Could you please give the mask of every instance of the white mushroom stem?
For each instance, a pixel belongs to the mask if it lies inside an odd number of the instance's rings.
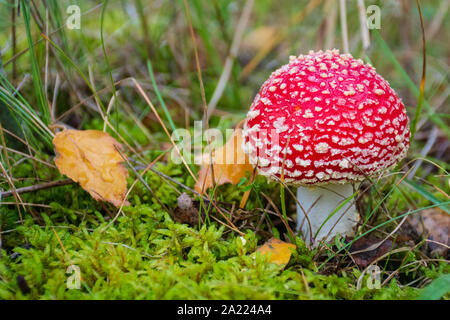
[[[297,191],[297,232],[300,230],[307,243],[310,244],[317,245],[322,240],[327,242],[333,240],[337,234],[348,236],[353,236],[359,216],[355,206],[355,198],[351,199],[341,207],[338,211],[334,212],[336,208],[354,194],[354,189],[352,184],[328,184],[328,185],[313,187],[299,187]],[[311,238],[315,242],[311,243]],[[305,211],[307,215],[305,219]]]

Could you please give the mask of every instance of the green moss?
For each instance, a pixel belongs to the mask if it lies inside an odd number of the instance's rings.
[[[67,210],[55,204],[50,209],[58,213],[48,216],[41,212],[47,222],[47,226],[41,227],[28,218],[23,225],[16,228],[12,237],[27,240],[32,247],[28,249],[17,246],[3,252],[3,257],[0,261],[0,299],[28,298],[37,299],[277,299],[329,299],[413,297],[417,290],[411,289],[402,289],[394,282],[379,291],[355,290],[356,277],[352,275],[340,276],[336,274],[328,276],[318,274],[314,266],[312,253],[298,240],[298,248],[286,270],[268,262],[260,255],[252,255],[259,242],[252,231],[245,234],[245,246],[238,235],[230,233],[224,235],[225,229],[214,224],[201,226],[200,230],[173,222],[168,213],[161,210],[158,204],[149,202],[124,208],[124,214],[111,226],[101,215],[80,221],[79,216],[76,223],[60,223],[52,228],[52,220]],[[80,267],[82,281],[80,289],[68,289],[66,283],[71,274],[65,274],[70,264]],[[24,296],[16,282],[17,275],[23,275],[32,291]],[[160,196],[167,194],[166,202],[172,202],[170,191],[162,187],[157,192]],[[14,252],[20,254],[14,261],[10,256]],[[139,187],[136,191],[136,198],[142,197]]]

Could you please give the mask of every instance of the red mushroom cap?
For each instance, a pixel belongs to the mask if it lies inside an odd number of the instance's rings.
[[[275,71],[263,85],[253,102],[244,125],[244,151],[249,154],[250,162],[258,167],[259,173],[271,177],[281,178],[282,173],[285,182],[294,185],[302,185],[340,183],[359,181],[395,164],[405,156],[409,146],[410,133],[406,111],[402,102],[386,80],[376,73],[375,68],[348,54],[339,54],[339,50],[312,52],[305,56],[291,57],[290,63]]]

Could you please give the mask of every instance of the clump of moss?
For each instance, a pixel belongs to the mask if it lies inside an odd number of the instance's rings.
[[[22,239],[30,245],[26,248],[16,245],[8,250],[3,250],[3,256],[0,262],[0,298],[5,299],[305,299],[344,299],[359,298],[414,297],[417,290],[401,288],[394,282],[379,291],[355,290],[356,277],[352,275],[320,275],[314,266],[312,253],[298,240],[298,250],[285,270],[269,262],[261,255],[252,255],[258,245],[258,239],[253,232],[245,232],[244,241],[235,233],[224,234],[225,229],[214,223],[195,228],[173,222],[168,213],[162,210],[159,204],[150,200],[142,201],[144,191],[138,187],[134,195],[134,205],[124,208],[124,214],[111,225],[98,211],[90,214],[91,218],[77,219],[75,223],[68,221],[54,225],[52,221],[68,210],[53,204],[51,211],[57,211],[54,215],[41,212],[47,223],[43,226],[38,225],[29,218],[8,237]],[[69,289],[66,282],[74,274],[66,274],[67,268],[72,265],[78,266],[81,276],[81,288]],[[172,202],[174,190],[164,189],[163,184],[155,192],[168,203]],[[23,276],[30,289],[29,293],[23,294],[17,282],[17,276]]]

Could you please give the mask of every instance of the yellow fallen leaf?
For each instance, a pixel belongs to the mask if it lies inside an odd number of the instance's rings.
[[[253,167],[249,162],[248,156],[243,152],[242,147],[243,138],[242,137],[242,131],[239,124],[232,136],[223,147],[219,148],[210,154],[208,153],[204,154],[202,158],[202,165],[199,174],[198,180],[195,186],[195,190],[200,193],[213,186],[213,182],[211,172],[211,162],[214,173],[214,180],[217,186],[227,183],[235,184],[239,183],[242,178],[246,176],[246,172],[253,172]]]
[[[286,265],[289,261],[292,253],[291,250],[297,247],[293,244],[284,242],[280,240],[275,238],[271,238],[262,246],[255,251],[262,253],[260,254],[265,255],[269,255],[270,253],[269,261],[276,264],[281,265]]]
[[[66,175],[81,185],[94,199],[107,201],[119,207],[124,199],[127,189],[127,184],[126,180],[128,173],[124,166],[122,165],[123,159],[120,154],[115,148],[122,148],[119,143],[107,133],[95,130],[66,130],[57,133],[53,140],[57,155],[55,163],[60,172]],[[127,201],[124,205],[128,205]]]

